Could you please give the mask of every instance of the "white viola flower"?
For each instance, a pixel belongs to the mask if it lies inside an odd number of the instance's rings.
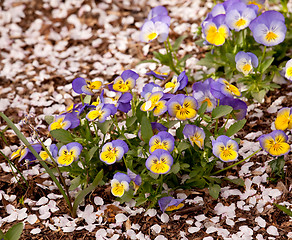
[[[150,42],[156,39],[157,37],[158,41],[159,42],[163,42],[167,39],[169,31],[169,28],[167,24],[159,21],[154,23],[154,22],[150,20],[151,21],[146,21],[141,28],[140,39],[143,42]]]

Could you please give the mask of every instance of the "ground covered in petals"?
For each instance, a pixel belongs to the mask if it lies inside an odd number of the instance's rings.
[[[144,74],[157,66],[153,63],[137,64],[142,60],[151,59],[153,50],[163,49],[164,45],[155,43],[143,44],[139,41],[139,30],[150,9],[161,4],[168,9],[171,20],[170,40],[182,35],[187,35],[178,52],[178,56],[193,55],[186,61],[186,68],[190,70],[195,79],[200,78],[199,70],[205,68],[195,64],[203,56],[205,50],[193,42],[200,37],[195,35],[198,27],[212,6],[212,1],[154,0],[134,0],[130,1],[106,0],[102,1],[84,0],[80,1],[42,0],[21,1],[7,0],[0,3],[0,109],[16,123],[20,122],[28,113],[42,137],[48,135],[48,126],[43,119],[47,115],[53,115],[65,110],[77,97],[71,86],[72,80],[77,77],[83,77],[87,79],[97,79],[103,82],[111,82],[126,69],[132,69],[140,75],[138,86],[140,90],[150,78]],[[272,239],[292,239],[292,219],[272,204],[277,203],[292,209],[292,162],[291,153],[285,157],[285,178],[276,182],[270,181],[271,171],[268,162],[273,160],[262,150],[258,155],[227,171],[226,176],[230,178],[239,177],[244,180],[246,186],[238,186],[228,181],[222,183],[222,190],[218,199],[213,199],[206,189],[178,190],[174,193],[175,197],[185,199],[183,208],[169,214],[163,213],[158,209],[152,209],[145,206],[135,207],[135,202],[120,205],[111,194],[109,185],[97,188],[92,194],[88,195],[77,211],[77,218],[70,218],[64,201],[57,188],[43,168],[38,163],[28,166],[16,165],[21,169],[29,184],[28,188],[22,183],[22,188],[17,182],[6,160],[0,154],[0,227],[4,232],[17,222],[25,222],[22,239],[162,239]],[[241,139],[239,154],[244,158],[260,148],[257,138],[275,129],[273,125],[277,111],[283,107],[291,107],[292,97],[291,91],[292,85],[283,82],[281,88],[267,94],[264,104],[249,103],[246,127],[236,135]],[[9,145],[0,139],[0,149],[7,156],[19,146],[20,142],[12,131],[8,130],[4,133]],[[27,137],[32,137],[27,126],[22,124],[21,128]],[[0,118],[0,131],[6,128],[5,122]],[[73,197],[77,191],[71,191]]]

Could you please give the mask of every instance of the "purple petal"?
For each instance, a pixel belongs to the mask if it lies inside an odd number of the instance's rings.
[[[82,94],[83,93],[82,88],[84,85],[88,85],[87,84],[84,78],[79,77],[79,78],[74,79],[72,83],[72,87],[75,92],[79,94]]]

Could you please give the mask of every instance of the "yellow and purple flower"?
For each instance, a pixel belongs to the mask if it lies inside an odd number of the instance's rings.
[[[158,42],[163,42],[167,39],[169,31],[169,27],[166,22],[158,21],[155,22],[151,20],[147,20],[143,25],[141,29],[140,38],[141,42],[145,42],[147,43],[153,41],[153,40],[158,39]]]
[[[249,26],[250,22],[257,17],[257,9],[248,6],[242,2],[236,2],[229,7],[225,19],[226,23],[230,29],[237,31],[244,29]]]
[[[264,7],[265,0],[243,0],[247,3],[246,4],[250,5],[254,5],[258,7],[259,11],[260,10]]]
[[[129,169],[127,169],[127,174],[130,178],[132,182],[133,180],[134,190],[135,190],[134,195],[135,195],[139,188],[142,183],[142,179],[140,175],[138,174],[136,174]]]
[[[207,42],[210,44],[217,46],[220,46],[224,44],[226,39],[229,35],[229,29],[225,21],[225,15],[223,14],[221,14],[214,17],[215,18],[208,19],[203,26],[203,33]]]
[[[238,156],[238,150],[239,148],[237,142],[228,137],[224,135],[222,135],[217,138],[217,139],[212,141],[213,150],[213,154],[217,157],[224,162],[228,162],[237,160]]]
[[[158,79],[163,80],[164,80],[168,77],[168,73],[161,73],[157,71],[149,71],[151,72],[147,72],[146,75],[153,76]]]
[[[118,172],[113,176],[113,178],[111,181],[111,192],[114,196],[118,197],[122,197],[123,196],[125,192],[129,190],[129,184],[131,181],[130,177],[124,173]]]
[[[72,162],[77,160],[83,148],[81,144],[76,142],[73,142],[66,145],[64,145],[60,148],[57,159],[57,163],[64,166],[68,166],[68,165],[72,164]]]
[[[152,153],[156,150],[158,149],[162,149],[166,150],[170,152],[173,151],[174,147],[174,142],[175,140],[173,136],[169,133],[165,131],[161,131],[156,135],[152,136],[149,141],[149,152]]]
[[[83,78],[79,77],[75,79],[74,79],[72,83],[72,87],[75,92],[79,94],[80,94],[84,93],[88,95],[92,95],[98,91],[101,87],[102,86],[102,82],[98,80],[86,80]]]
[[[181,202],[185,199],[174,199],[173,197],[169,196],[165,197],[163,197],[158,200],[158,203],[160,208],[162,212],[168,211],[172,211],[177,210],[183,207],[185,205]]]
[[[100,154],[100,160],[104,162],[109,165],[113,164],[117,161],[121,160],[125,153],[127,153],[129,149],[127,144],[122,140],[121,140],[117,139],[119,140],[114,140],[111,142],[109,142],[104,145]]]
[[[154,92],[147,98],[145,103],[142,104],[140,108],[142,112],[143,111],[153,111],[154,116],[157,116],[161,115],[167,111],[166,100],[164,100],[162,99],[164,94],[162,93],[164,92]]]
[[[93,121],[97,120],[101,123],[103,123],[106,119],[108,116],[113,115],[117,112],[117,108],[112,104],[108,104],[100,103],[92,110],[87,113],[86,117],[89,121]]]
[[[198,108],[200,108],[204,102],[207,102],[207,107],[206,112],[211,112],[217,105],[217,100],[213,95],[210,90],[211,83],[215,81],[211,78],[207,78],[204,82],[195,82],[192,87],[193,91],[193,96],[196,100],[198,103]]]
[[[278,130],[283,130],[283,131],[287,129],[292,129],[292,108],[289,108],[285,107],[278,111],[277,116],[275,122],[275,128]]]
[[[56,145],[57,144],[51,144],[49,148],[49,151],[53,158],[55,159],[57,157],[58,153],[58,149]],[[44,151],[40,151],[39,155],[42,159],[44,161],[49,159],[49,155],[46,151],[42,150]]]
[[[286,78],[291,81],[292,81],[292,59],[291,59],[286,63],[285,68],[285,78]]]
[[[25,146],[22,146],[18,148],[18,149],[11,153],[10,158],[12,160],[19,158],[19,162],[23,160],[27,160],[31,161],[36,160],[36,158],[30,150]],[[42,147],[41,144],[37,143],[35,144],[31,144],[31,147],[38,153],[40,153]]]
[[[128,113],[131,108],[131,103],[130,103],[133,97],[131,93],[127,92],[123,93],[119,92],[115,92],[111,91],[109,92],[108,92],[107,96],[109,96],[109,98],[106,98],[105,101],[107,103],[114,104],[117,109],[123,112]]]
[[[179,90],[181,90],[185,88],[188,82],[188,78],[184,70],[183,72],[178,75],[180,76],[174,76],[171,81],[165,84],[165,91],[163,92],[169,92],[174,93]]]
[[[183,130],[183,133],[186,138],[188,138],[192,146],[196,145],[201,149],[205,148],[204,147],[205,133],[203,129],[198,127],[194,125],[186,124]]]
[[[159,92],[163,92],[163,89],[158,85],[154,83],[147,83],[143,88],[141,94],[142,97],[147,100],[152,93]]]
[[[266,134],[259,137],[258,140],[262,148],[271,155],[274,156],[281,156],[289,153],[290,151],[290,146],[287,142],[288,138],[284,131],[280,130],[276,130],[268,134]]]
[[[186,96],[182,94],[177,94],[179,95],[176,95],[169,100],[167,104],[168,108],[168,111],[170,115],[175,117],[180,120],[184,120],[191,119],[195,117],[197,113],[196,108],[197,110],[197,102],[194,97],[188,96]]]
[[[284,16],[279,12],[272,10],[271,11],[267,11],[263,13],[252,21],[249,26],[249,27],[253,34],[255,41],[266,46],[274,46],[279,44],[284,41],[287,29]]]
[[[218,80],[211,83],[211,90],[210,90],[213,96],[218,99],[222,99],[225,97],[234,97],[232,96],[240,97],[241,95],[241,93],[237,87],[229,83],[229,82],[222,78],[219,78]]]
[[[245,52],[241,51],[237,53],[235,57],[236,67],[238,71],[243,73],[244,75],[248,75],[252,70],[258,66],[258,59],[256,55],[250,52]]]
[[[165,174],[169,172],[173,163],[173,159],[169,152],[165,150],[161,149],[156,149],[148,158],[145,164],[148,170],[155,174]]]
[[[121,75],[114,80],[114,83],[109,85],[109,89],[115,91],[124,93],[125,92],[129,92],[135,87],[136,83],[136,81],[139,77],[139,75],[135,72],[131,70],[125,70]]]

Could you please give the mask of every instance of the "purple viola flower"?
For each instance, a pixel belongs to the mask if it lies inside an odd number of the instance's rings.
[[[117,108],[119,110],[126,113],[131,109],[131,103],[130,103],[133,97],[131,93],[127,92],[126,93],[116,92],[111,91],[107,93],[107,96],[109,96],[109,98],[106,98],[105,101],[106,103],[110,103],[114,104]]]
[[[233,112],[232,113],[234,116],[236,120],[240,120],[244,119],[247,113],[247,104],[243,101],[242,100],[229,97],[226,97],[220,100],[220,105],[227,105],[232,107],[233,108]]]
[[[182,94],[178,94],[171,98],[167,103],[168,111],[171,116],[175,116],[177,119],[181,120],[185,120],[194,118],[196,116],[197,112],[196,110],[198,105],[197,102],[194,97],[188,96],[186,96]]]
[[[165,91],[163,92],[168,92],[175,93],[176,91],[184,89],[187,85],[188,81],[188,78],[184,71],[178,76],[174,76],[171,81],[165,84]]]
[[[212,141],[213,150],[213,154],[217,157],[224,162],[228,162],[237,160],[238,156],[238,150],[239,148],[237,142],[233,140],[227,136],[223,135],[222,135],[217,138],[217,139]]]
[[[198,104],[198,108],[200,108],[204,102],[207,102],[207,107],[206,112],[211,112],[217,105],[217,100],[213,95],[210,90],[212,81],[213,82],[215,82],[216,81],[211,78],[207,79],[203,82],[198,82],[194,83],[192,87],[193,91],[193,97],[197,100]]]
[[[161,73],[157,71],[149,71],[151,72],[147,72],[146,75],[150,76],[154,76],[156,78],[161,80],[165,80],[168,76],[168,74],[166,73]]]
[[[249,27],[253,34],[255,41],[266,46],[272,46],[277,45],[284,41],[287,29],[284,16],[279,12],[272,10],[271,11],[267,11],[263,13],[252,21],[249,26]]]
[[[196,145],[201,149],[205,148],[204,147],[205,133],[203,129],[198,127],[194,125],[186,124],[183,130],[183,132],[184,136],[188,138],[192,145],[192,146]]]
[[[160,92],[158,91],[162,92],[163,90],[160,86],[154,83],[149,83],[145,85],[142,90],[141,95],[144,99],[148,99],[152,93],[156,92]]]
[[[211,83],[211,90],[210,90],[213,96],[218,99],[222,99],[225,97],[234,97],[232,96],[240,97],[241,95],[241,93],[237,87],[231,84],[224,79],[223,78],[219,78],[218,80]]]
[[[185,199],[174,199],[173,197],[169,196],[165,197],[163,197],[158,200],[158,203],[160,208],[162,212],[169,211],[171,211],[179,209],[183,207],[185,205],[181,202]]]
[[[157,42],[162,42],[166,41],[167,38],[169,33],[169,27],[167,23],[159,21],[157,21],[147,20],[143,25],[141,29],[140,38],[141,42],[145,42],[147,43],[152,41],[156,39],[159,41]]]
[[[119,140],[114,140],[111,142],[106,143],[102,148],[102,152],[100,154],[100,160],[109,165],[113,164],[117,161],[121,160],[125,153],[127,153],[129,149],[127,144],[122,140],[121,140],[117,139]]]
[[[55,116],[53,121],[49,126],[48,130],[51,131],[57,129],[62,129],[66,130],[70,128],[72,124],[71,119],[74,123],[73,124],[74,127],[76,124],[76,119],[77,117],[78,121],[77,114],[75,119],[74,116],[69,114],[64,115],[64,114],[56,116]]]
[[[114,80],[114,83],[108,85],[108,88],[112,91],[122,92],[122,93],[131,91],[135,86],[136,85],[136,81],[139,77],[139,75],[135,72],[131,70],[124,70],[123,73]]]
[[[173,151],[174,147],[175,138],[169,133],[165,131],[161,131],[156,135],[152,136],[149,141],[149,152],[152,153],[156,150],[158,149],[162,149],[166,150],[170,152]]]
[[[155,174],[165,174],[169,172],[173,163],[173,158],[168,151],[167,151],[163,149],[156,149],[148,158],[145,164],[148,170]]]
[[[62,146],[59,151],[57,159],[57,163],[63,166],[67,166],[71,164],[73,163],[71,162],[78,160],[79,156],[80,155],[83,148],[81,144],[77,142],[72,142],[70,143]]]
[[[86,93],[84,94],[92,95],[98,90],[101,88],[102,84],[102,82],[98,80],[92,80],[94,81],[86,80],[83,78],[79,77],[75,79],[74,79],[72,83],[72,87],[75,92],[79,94]]]
[[[204,24],[202,27],[203,33],[205,38],[208,43],[216,46],[220,46],[224,44],[226,39],[229,35],[229,29],[225,21],[225,15],[221,14],[220,14],[204,23]]]
[[[106,119],[108,116],[113,115],[117,112],[117,108],[112,104],[106,104],[102,103],[94,107],[96,108],[92,110],[87,113],[86,118],[90,121],[98,120],[101,123],[103,123]]]
[[[254,6],[258,8],[259,10],[263,8],[264,6],[265,0],[241,0],[244,2],[249,6]]]
[[[166,8],[162,6],[157,6],[150,10],[149,14],[148,15],[147,20],[150,20],[154,22],[162,22],[168,25],[169,27],[171,18],[168,16],[168,12]]]
[[[125,192],[129,190],[129,185],[131,181],[130,177],[126,174],[119,172],[117,172],[113,177],[113,178],[111,181],[111,192],[114,196],[118,197],[122,197],[123,196]]]
[[[256,55],[250,52],[245,52],[241,51],[237,53],[235,57],[236,67],[238,71],[243,73],[244,75],[248,75],[252,70],[258,66],[258,59]]]
[[[239,31],[248,27],[251,21],[257,17],[257,11],[253,7],[249,7],[245,4],[241,2],[235,2],[237,3],[231,5],[228,9],[225,20],[227,24],[230,29],[234,29],[235,31]]]
[[[142,183],[142,179],[140,175],[138,174],[136,174],[129,169],[127,169],[127,174],[134,183],[138,186],[140,186]]]
[[[58,149],[56,145],[57,144],[51,144],[49,148],[49,151],[53,158],[55,159],[57,157],[58,153]],[[49,154],[44,150],[40,152],[39,155],[42,159],[42,160],[46,161],[45,160],[49,159]]]
[[[12,152],[10,156],[11,160],[13,160],[17,158],[19,158],[19,162],[23,160],[26,160],[31,161],[36,160],[36,158],[33,154],[25,145],[25,147],[21,146],[23,147],[19,147],[16,151]],[[37,153],[41,153],[40,152],[42,148],[41,144],[37,143],[33,144],[31,144],[31,146]]]

